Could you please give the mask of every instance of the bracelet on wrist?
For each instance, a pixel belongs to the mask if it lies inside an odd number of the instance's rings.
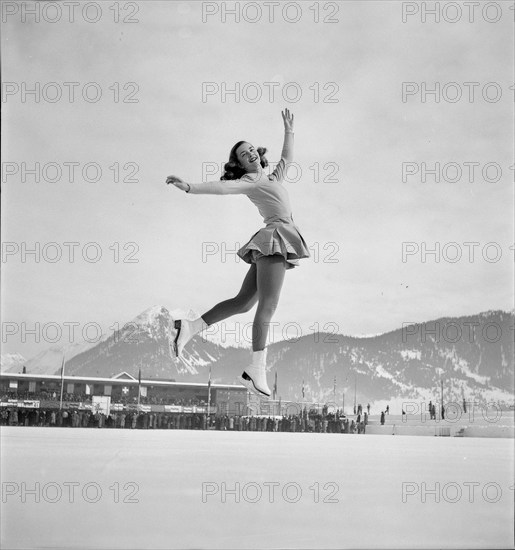
[[[191,185],[188,183],[187,182],[188,188],[186,191],[188,193],[189,193],[191,189]]]

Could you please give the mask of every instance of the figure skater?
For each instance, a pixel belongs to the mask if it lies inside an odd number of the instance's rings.
[[[197,184],[187,183],[175,176],[169,176],[166,182],[190,194],[244,194],[257,206],[266,226],[255,233],[251,238],[236,254],[251,266],[236,297],[220,302],[196,320],[181,319],[174,322],[170,336],[172,355],[179,359],[185,346],[193,336],[211,325],[234,315],[250,311],[258,303],[253,323],[252,336],[252,364],[246,368],[239,379],[248,390],[259,396],[270,397],[271,393],[266,380],[266,347],[269,325],[277,307],[286,269],[297,267],[299,259],[311,257],[306,244],[293,220],[288,193],[282,182],[289,164],[293,161],[294,117],[286,108],[282,115],[285,133],[281,158],[273,172],[267,176],[264,170],[269,164],[265,156],[267,149],[262,147],[257,148],[245,141],[239,141],[231,149],[228,162],[224,166],[224,173],[220,180]]]

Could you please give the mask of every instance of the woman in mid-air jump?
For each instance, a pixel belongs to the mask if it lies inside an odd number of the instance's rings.
[[[233,146],[221,180],[197,184],[187,183],[175,176],[169,176],[165,182],[191,194],[244,194],[257,206],[266,226],[254,234],[251,238],[236,254],[251,265],[238,294],[233,298],[221,302],[195,320],[180,319],[174,322],[170,336],[173,356],[179,358],[185,345],[193,336],[211,325],[236,314],[247,312],[258,302],[252,330],[252,364],[245,369],[240,378],[243,385],[259,396],[269,397],[271,393],[266,380],[266,346],[269,324],[277,306],[286,270],[298,265],[298,259],[310,257],[306,243],[293,221],[287,190],[282,184],[288,165],[293,159],[293,115],[286,109],[282,114],[285,132],[281,159],[272,173],[266,176],[264,169],[269,164],[264,155],[268,149],[260,147],[256,148],[246,141],[239,141]]]

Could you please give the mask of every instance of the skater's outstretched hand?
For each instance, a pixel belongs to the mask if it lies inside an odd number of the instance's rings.
[[[166,182],[168,184],[172,184],[178,188],[184,191],[189,191],[190,187],[190,185],[179,178],[175,176],[172,175],[167,177]]]
[[[290,113],[289,109],[286,108],[285,110],[281,112],[284,124],[285,130],[285,132],[293,132],[294,119],[294,115]]]

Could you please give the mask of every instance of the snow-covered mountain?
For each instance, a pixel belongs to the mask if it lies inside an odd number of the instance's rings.
[[[473,316],[441,319],[407,327],[369,338],[357,338],[332,334],[321,335],[317,344],[308,335],[294,344],[283,342],[270,346],[269,357],[275,357],[278,374],[278,385],[282,393],[286,383],[286,394],[297,400],[301,398],[303,379],[307,398],[322,401],[334,401],[341,403],[344,390],[347,404],[353,402],[355,387],[358,402],[387,402],[393,398],[418,401],[440,399],[440,382],[444,384],[444,398],[446,402],[476,399],[481,402],[494,400],[509,404],[514,402],[514,356],[513,337],[514,313],[491,311]]]
[[[356,337],[334,334],[307,335],[294,342],[283,341],[270,344],[268,348],[269,384],[272,388],[276,370],[278,378],[278,394],[282,399],[301,400],[303,384],[306,401],[335,401],[341,404],[343,391],[347,405],[353,401],[355,388],[357,401],[362,403],[388,401],[396,399],[426,400],[440,398],[440,380],[444,381],[446,401],[476,398],[480,402],[495,400],[513,404],[514,373],[513,312],[489,311],[472,316],[440,319],[410,326],[376,336]],[[157,378],[188,382],[207,382],[208,366],[212,365],[212,381],[220,383],[237,383],[237,377],[252,358],[250,350],[228,346],[223,347],[198,335],[185,348],[186,362],[173,362],[168,352],[167,330],[173,316],[163,306],[153,306],[140,314],[109,338],[67,360],[66,369],[68,374],[110,377],[124,371],[137,377],[140,367],[143,379]],[[53,371],[59,372],[60,362]]]
[[[1,372],[10,372],[12,368],[16,373],[19,367],[20,372],[27,360],[19,353],[15,353],[13,354],[2,354],[0,357],[0,368]]]
[[[207,381],[207,366],[211,364],[215,365],[224,361],[227,356],[240,362],[249,351],[235,348],[225,348],[207,340],[200,335],[192,339],[185,351],[185,360],[176,362],[171,359],[168,348],[168,328],[173,318],[180,318],[175,310],[172,314],[164,307],[157,305],[146,310],[124,325],[122,329],[93,348],[74,357],[66,363],[66,373],[94,376],[112,376],[124,371],[136,377],[140,368],[143,378],[153,378],[172,379],[178,381]],[[228,375],[231,379],[225,382],[235,382],[237,375],[241,373],[235,371],[234,376]],[[193,317],[195,313],[190,311],[185,317]],[[214,375],[220,381],[220,376]]]
[[[96,346],[99,342],[75,342],[62,346],[54,345],[28,360],[23,358],[20,362],[16,363],[5,369],[5,372],[11,372],[15,373],[22,372],[23,366],[25,366],[28,373],[39,374],[52,374],[61,368],[63,356],[64,352],[67,361],[76,355],[84,352]]]

